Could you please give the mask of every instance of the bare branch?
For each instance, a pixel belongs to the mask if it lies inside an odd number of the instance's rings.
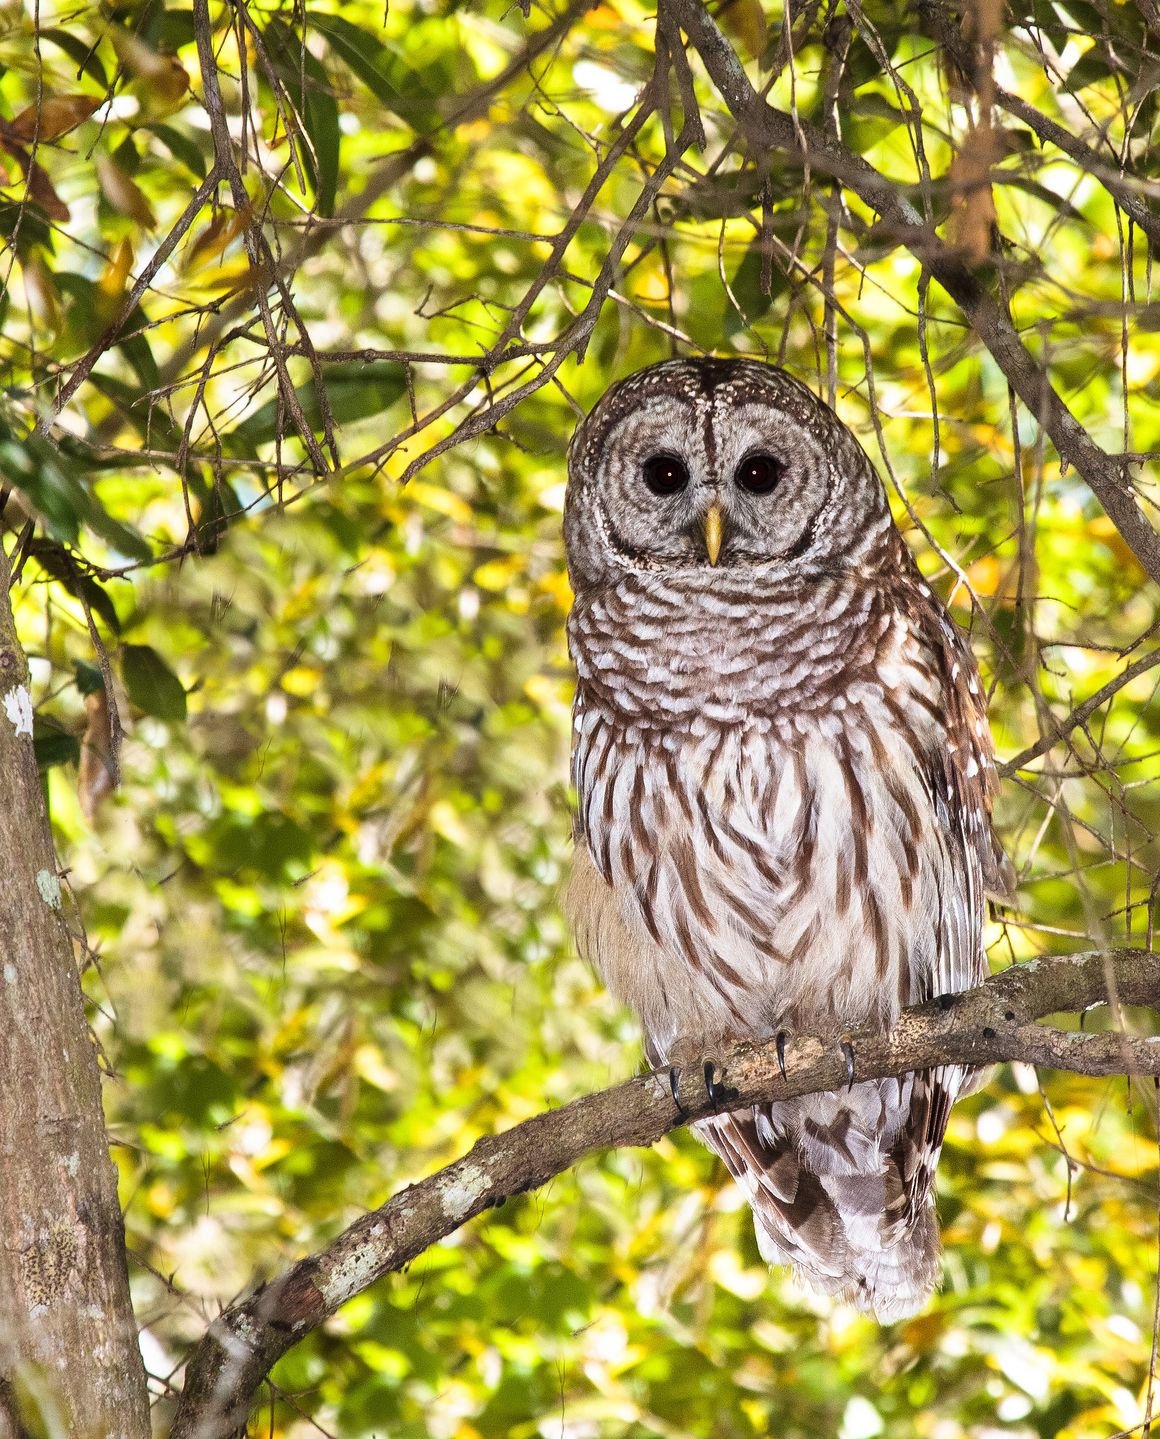
[[[190,1360],[171,1439],[228,1439],[242,1433],[254,1395],[270,1368],[284,1353],[376,1280],[399,1269],[475,1216],[545,1182],[593,1152],[614,1146],[648,1146],[678,1125],[711,1113],[699,1065],[686,1071],[678,1089],[683,1113],[675,1110],[667,1073],[650,1073],[480,1140],[466,1156],[391,1198],[385,1205],[360,1218],[323,1251],[303,1259],[266,1287],[225,1311],[213,1324]],[[1015,1060],[1091,1075],[1160,1075],[1160,1038],[1048,1028],[1034,1022],[1052,1013],[1081,1013],[1114,997],[1118,1004],[1160,1006],[1160,957],[1143,951],[1118,950],[1036,960],[1012,967],[975,989],[908,1009],[890,1034],[865,1029],[840,1037],[854,1046],[858,1079],[889,1077],[951,1061],[976,1065]],[[742,1046],[716,1065],[731,1109],[839,1088],[845,1083],[845,1058],[835,1037],[800,1036],[785,1044],[786,1077],[781,1077],[775,1043]]]
[[[261,217],[252,215],[249,197],[236,159],[220,86],[208,0],[193,0],[193,22],[206,109],[209,117],[215,156],[215,169],[228,183],[237,213],[245,218],[245,249],[254,276],[253,295],[259,310],[267,340],[269,354],[276,373],[280,399],[289,414],[317,473],[325,473],[329,466],[306,417],[288,369],[282,340],[278,333],[269,304],[268,290],[277,267],[263,232]],[[325,392],[320,382],[320,373],[315,361],[314,376],[321,411],[325,417],[332,458],[338,460]],[[284,307],[296,323],[308,356],[313,354],[309,336],[292,306],[284,283],[280,288]]]
[[[1000,88],[995,88],[993,97],[998,106],[1030,128],[1041,142],[1052,145],[1073,160],[1082,171],[1095,177],[1130,218],[1143,230],[1154,247],[1160,248],[1160,218],[1150,208],[1145,197],[1135,189],[1130,181],[1084,142],[1021,98]],[[919,12],[957,69],[966,77],[973,80],[974,66],[971,47],[940,0],[919,0]]]
[[[96,342],[76,364],[71,375],[56,396],[50,409],[38,422],[33,433],[37,435],[45,433],[78,389],[88,377],[98,360],[117,342],[126,324],[152,282],[215,190],[222,177],[216,165],[194,193],[182,214],[145,265],[121,307],[121,311]]]
[[[1160,664],[1160,650],[1154,650],[1140,657],[1081,704],[1049,734],[998,767],[1000,774],[1005,778],[1020,770],[1045,753],[1077,727],[1084,725],[1091,716],[1126,684],[1139,675]]]
[[[726,105],[759,154],[771,148],[799,158],[810,167],[834,176],[880,215],[891,233],[914,254],[957,304],[1024,405],[1048,433],[1061,459],[1079,471],[1146,572],[1160,584],[1160,537],[1140,509],[1118,458],[1108,454],[1091,439],[1053,386],[1048,375],[1021,340],[1004,310],[954,249],[941,242],[897,185],[834,137],[771,106],[757,94],[732,47],[700,0],[668,0],[670,9],[695,48]]]

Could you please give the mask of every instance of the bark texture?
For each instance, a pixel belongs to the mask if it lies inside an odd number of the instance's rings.
[[[20,1439],[29,1434],[76,1439],[150,1439],[150,1418],[145,1376],[130,1302],[122,1220],[114,1168],[107,1149],[96,1051],[87,1026],[71,937],[64,921],[57,863],[33,748],[32,713],[25,658],[17,640],[9,600],[9,567],[0,544],[0,1439]]]

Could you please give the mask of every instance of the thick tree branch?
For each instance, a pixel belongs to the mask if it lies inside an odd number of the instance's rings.
[[[1007,314],[955,250],[940,241],[897,185],[834,137],[768,104],[755,90],[732,47],[700,0],[666,0],[667,10],[684,31],[732,115],[758,154],[772,149],[800,159],[812,169],[832,175],[878,213],[885,225],[923,264],[957,304],[1024,405],[1047,432],[1062,461],[1075,465],[1147,573],[1160,584],[1160,538],[1137,504],[1123,466],[1090,438],[1053,386],[1046,372],[1020,339]]]
[[[388,1203],[359,1219],[322,1252],[302,1260],[265,1288],[222,1313],[208,1331],[190,1361],[171,1439],[226,1439],[241,1432],[258,1387],[277,1359],[353,1297],[483,1211],[549,1180],[592,1152],[613,1146],[650,1145],[677,1125],[710,1113],[700,1068],[686,1071],[679,1088],[684,1115],[674,1108],[667,1075],[647,1074],[480,1140],[467,1156],[394,1196]],[[889,1035],[864,1029],[847,1036],[854,1049],[859,1079],[886,1077],[950,1061],[981,1065],[1004,1060],[1018,1060],[1090,1075],[1160,1075],[1160,1038],[1046,1028],[1034,1022],[1052,1013],[1079,1013],[1105,1002],[1160,1007],[1160,955],[1121,950],[1038,960],[1012,967],[973,990],[907,1010]],[[774,1043],[744,1047],[726,1056],[717,1071],[729,1094],[729,1109],[842,1087],[846,1062],[835,1038],[791,1037],[785,1048],[786,1075],[781,1077]]]

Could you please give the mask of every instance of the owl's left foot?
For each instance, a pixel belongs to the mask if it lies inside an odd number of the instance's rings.
[[[855,1058],[853,1050],[849,1042],[843,1041],[840,1045],[840,1049],[843,1055],[845,1064],[845,1075],[848,1090],[853,1088],[855,1077]]]

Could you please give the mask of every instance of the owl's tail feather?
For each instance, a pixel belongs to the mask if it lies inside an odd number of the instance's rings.
[[[753,1207],[758,1248],[769,1263],[792,1265],[797,1277],[815,1290],[850,1303],[887,1324],[911,1316],[926,1305],[940,1276],[940,1244],[929,1184],[939,1149],[914,1140],[942,1137],[948,1105],[938,1070],[927,1076],[917,1076],[904,1108],[910,1124],[882,1123],[887,1109],[898,1115],[898,1097],[888,1104],[880,1081],[856,1085],[849,1095],[810,1097],[708,1119],[693,1126],[703,1140],[723,1158]]]

